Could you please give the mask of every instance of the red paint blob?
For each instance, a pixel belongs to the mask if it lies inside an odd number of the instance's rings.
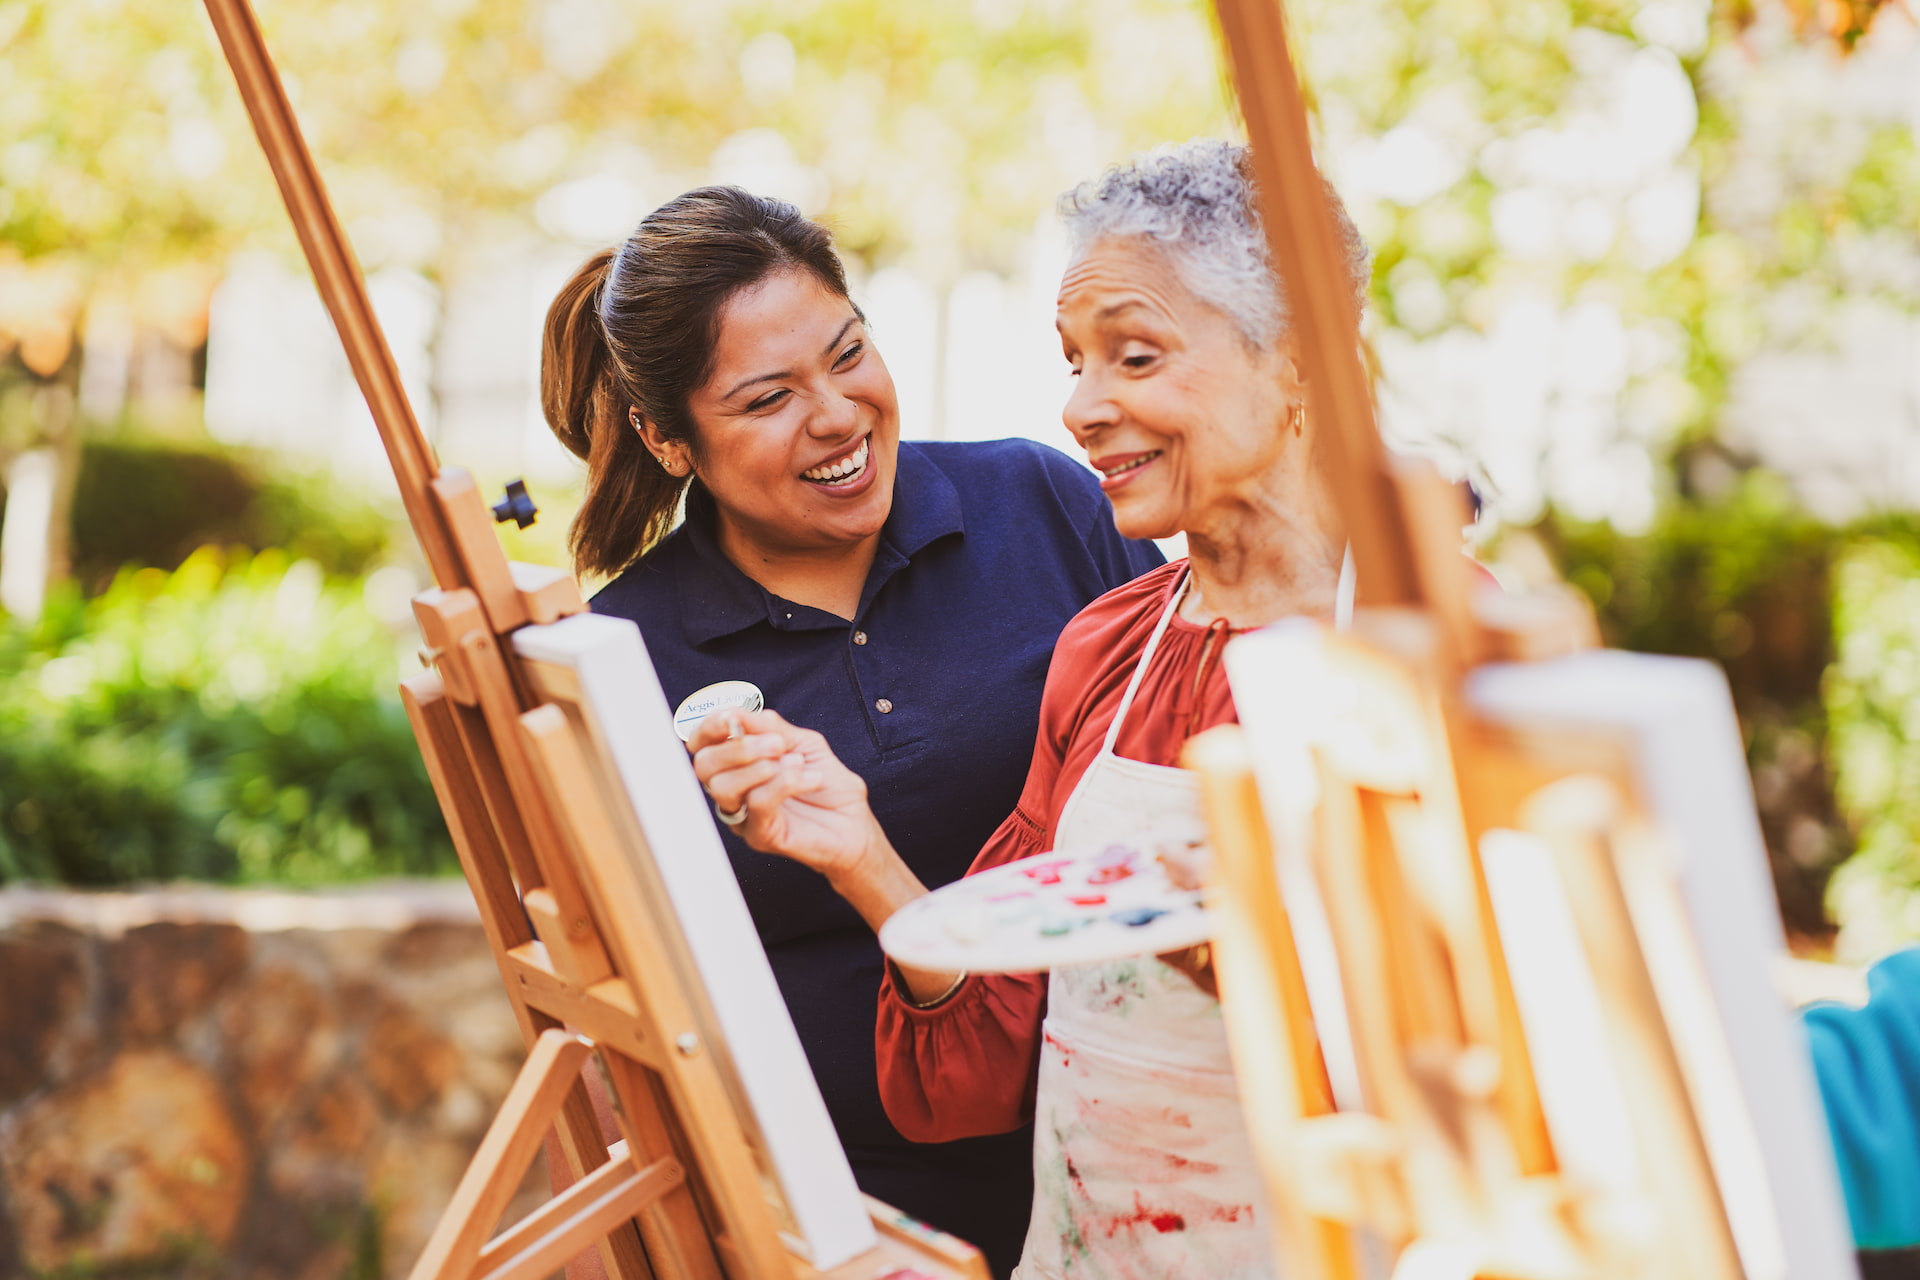
[[[1123,865],[1099,866],[1086,877],[1089,884],[1107,884],[1130,878],[1134,873],[1130,867]]]
[[[1084,894],[1069,896],[1068,900],[1071,904],[1079,906],[1096,906],[1105,905],[1107,900],[1105,894]]]

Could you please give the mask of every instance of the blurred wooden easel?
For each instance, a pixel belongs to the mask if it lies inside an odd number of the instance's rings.
[[[438,464],[412,413],[350,247],[331,209],[247,0],[205,0],[208,11],[391,462],[408,515],[437,586],[414,601],[432,670],[402,682],[403,696],[530,1055],[412,1274],[419,1280],[527,1280],[548,1275],[595,1243],[613,1280],[986,1279],[984,1259],[972,1248],[858,1195],[749,924],[684,755],[672,733],[635,628],[589,614],[566,572],[506,562],[491,521],[532,517],[523,490],[489,511],[467,473]],[[565,1154],[552,1201],[498,1236],[494,1227],[551,1127]],[[579,1077],[597,1053],[623,1134],[607,1146]],[[735,952],[686,928],[689,903],[698,903]]]
[[[1280,0],[1216,0],[1222,32],[1253,149],[1273,261],[1285,287],[1328,474],[1348,526],[1361,606],[1344,634],[1297,622],[1234,641],[1225,658],[1243,724],[1195,738],[1185,761],[1203,774],[1216,854],[1219,979],[1244,1100],[1270,1192],[1282,1274],[1292,1280],[1385,1276],[1491,1280],[1837,1280],[1855,1271],[1806,1059],[1767,983],[1780,940],[1725,682],[1705,663],[1598,652],[1590,612],[1568,592],[1477,595],[1460,549],[1465,503],[1430,470],[1390,463],[1376,431],[1343,249],[1325,205]],[[1700,875],[1717,865],[1728,881],[1723,901],[1703,903]],[[1302,961],[1312,920],[1323,974]],[[1566,929],[1539,926],[1557,905]]]

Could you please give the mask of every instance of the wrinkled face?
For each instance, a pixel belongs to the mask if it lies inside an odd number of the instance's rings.
[[[1291,361],[1276,353],[1253,351],[1228,316],[1191,294],[1160,250],[1140,240],[1109,239],[1096,242],[1063,276],[1055,320],[1077,383],[1062,418],[1101,475],[1120,533],[1135,538],[1166,537],[1233,516],[1272,474],[1295,437],[1285,423],[1297,388]]]
[[[877,536],[891,509],[899,433],[898,402],[893,382],[853,306],[805,271],[785,271],[735,295],[721,314],[712,373],[689,400],[698,445],[692,456],[693,468],[715,499],[726,533],[773,554],[844,546]]]

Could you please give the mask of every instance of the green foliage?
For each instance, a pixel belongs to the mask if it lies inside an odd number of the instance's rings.
[[[451,848],[414,741],[393,689],[398,669],[395,639],[367,612],[353,583],[327,582],[318,566],[275,551],[227,554],[198,550],[170,575],[154,568],[122,573],[102,597],[86,603],[69,593],[35,628],[0,632],[0,878],[104,884],[177,877],[312,882],[451,870]]]
[[[1618,648],[1713,658],[1726,666],[1737,693],[1745,700],[1795,705],[1816,697],[1833,647],[1826,610],[1808,604],[1827,599],[1829,567],[1840,534],[1802,511],[1773,472],[1749,472],[1730,493],[1716,500],[1666,503],[1645,535],[1626,535],[1606,523],[1557,520],[1547,528],[1568,578],[1595,603],[1608,643]]]
[[[1828,748],[1830,716],[1843,722],[1850,708],[1823,699],[1823,684],[1835,658],[1834,618],[1830,606],[1835,565],[1869,534],[1862,530],[1831,528],[1805,515],[1773,473],[1753,470],[1721,497],[1666,503],[1646,534],[1628,536],[1605,524],[1552,519],[1538,530],[1556,554],[1569,580],[1593,601],[1609,646],[1713,659],[1725,669],[1743,728],[1758,809],[1784,918],[1797,934],[1818,938],[1831,932],[1826,905],[1828,880],[1854,847],[1848,817],[1862,811],[1835,805]],[[1855,621],[1844,617],[1843,635]]]
[[[1907,529],[1871,538],[1849,549],[1837,565],[1834,616],[1840,639],[1838,658],[1828,678],[1827,697],[1841,804],[1858,824],[1859,854],[1838,872],[1833,891],[1835,909],[1854,934],[1850,949],[1871,956],[1920,936],[1920,768],[1920,539]]]
[[[554,7],[510,0],[396,6],[382,0],[330,0],[319,4],[261,3],[259,15],[336,203],[369,267],[400,264],[437,272],[478,241],[513,244],[529,230],[538,198],[557,184],[592,174],[622,173],[655,202],[704,179],[717,148],[749,130],[775,130],[796,161],[825,175],[823,211],[857,251],[890,260],[921,249],[994,262],[1061,188],[1105,160],[1165,138],[1226,130],[1231,116],[1204,13],[1186,0],[1060,0],[1054,3],[899,4],[862,0],[756,0],[718,5],[649,0]],[[168,0],[0,0],[0,57],[10,72],[0,99],[0,240],[27,259],[61,256],[114,267],[211,260],[245,242],[292,249],[284,218],[211,32],[197,6]],[[755,73],[746,48],[759,36],[785,42],[768,73]]]
[[[1746,473],[1724,495],[1671,501],[1644,535],[1626,536],[1608,526],[1553,519],[1535,530],[1596,608],[1608,643],[1622,648],[1711,658],[1726,670],[1746,737],[1756,799],[1786,923],[1804,936],[1829,933],[1828,912],[1847,926],[1849,952],[1868,957],[1920,938],[1920,602],[1920,517],[1889,513],[1840,527],[1820,523],[1793,504],[1780,477],[1758,470]]]
[[[74,574],[84,588],[98,589],[129,564],[174,569],[198,546],[236,545],[255,550],[282,548],[294,559],[312,559],[330,576],[360,576],[388,549],[392,524],[378,510],[342,495],[338,482],[268,472],[250,458],[233,452],[130,439],[86,442],[76,488],[72,518]]]

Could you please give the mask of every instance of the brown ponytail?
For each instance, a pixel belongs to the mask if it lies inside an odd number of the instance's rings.
[[[645,446],[627,415],[635,407],[670,440],[685,442],[699,467],[698,442],[688,398],[709,377],[721,310],[734,294],[781,270],[805,270],[840,297],[847,297],[846,278],[827,231],[786,202],[759,197],[733,187],[705,187],[684,194],[649,215],[621,247],[596,253],[562,289],[547,313],[540,366],[543,416],[561,443],[588,464],[586,497],[569,533],[577,571],[609,577],[623,570],[669,533],[686,481],[669,475]]]

